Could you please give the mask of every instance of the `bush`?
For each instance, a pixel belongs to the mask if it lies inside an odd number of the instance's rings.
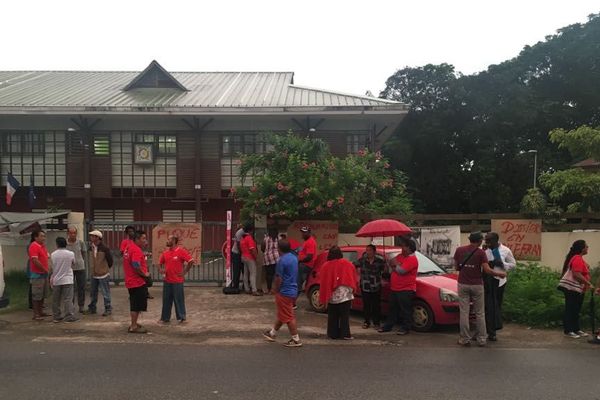
[[[6,282],[5,294],[10,298],[10,303],[8,307],[0,310],[0,314],[18,310],[23,310],[28,308],[28,299],[29,281],[25,272],[23,271],[11,271],[5,274],[5,284]]]
[[[506,320],[534,327],[544,327],[548,328],[562,326],[562,322],[564,310],[564,295],[556,288],[560,279],[560,273],[536,264],[519,264],[517,268],[510,273],[509,282],[506,289],[503,307],[503,315]],[[581,315],[581,321],[583,326],[587,327],[591,326],[590,309],[590,293],[586,293],[584,304]],[[594,268],[591,276],[598,276],[600,272],[598,268]],[[596,308],[596,317],[600,316],[600,301]]]

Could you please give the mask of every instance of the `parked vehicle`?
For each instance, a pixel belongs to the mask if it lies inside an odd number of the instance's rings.
[[[413,329],[421,332],[430,331],[436,325],[455,325],[459,323],[459,311],[457,289],[458,285],[456,275],[448,274],[433,261],[421,253],[416,252],[419,263],[416,294],[413,304]],[[306,284],[306,292],[311,307],[318,312],[325,312],[327,307],[319,302],[320,270],[327,259],[328,251],[318,255],[314,268]],[[341,247],[344,257],[351,262],[357,262],[364,253],[364,246],[346,246]],[[381,307],[383,315],[387,315],[390,290],[389,280],[383,278],[382,287],[382,302]],[[397,247],[385,248],[385,255],[387,263],[401,253],[401,249]],[[363,306],[360,288],[352,303],[352,309],[362,311]],[[378,248],[377,257],[383,257],[383,250]],[[357,268],[357,275],[360,280],[359,273]]]

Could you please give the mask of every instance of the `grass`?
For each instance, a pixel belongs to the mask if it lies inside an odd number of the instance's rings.
[[[10,271],[5,276],[5,281],[6,285],[5,294],[10,298],[10,304],[5,308],[0,310],[0,314],[4,314],[16,311],[27,310],[28,308],[28,299],[29,281],[25,272],[21,271]]]

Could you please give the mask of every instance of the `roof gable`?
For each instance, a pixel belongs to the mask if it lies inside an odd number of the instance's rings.
[[[138,75],[127,85],[122,89],[126,91],[139,88],[159,88],[178,89],[184,91],[189,91],[167,71],[154,59],[143,72]]]

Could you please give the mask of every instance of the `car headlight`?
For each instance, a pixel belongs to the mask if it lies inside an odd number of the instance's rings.
[[[459,298],[456,292],[446,289],[442,288],[441,290],[440,288],[440,300],[443,302],[458,302]]]

